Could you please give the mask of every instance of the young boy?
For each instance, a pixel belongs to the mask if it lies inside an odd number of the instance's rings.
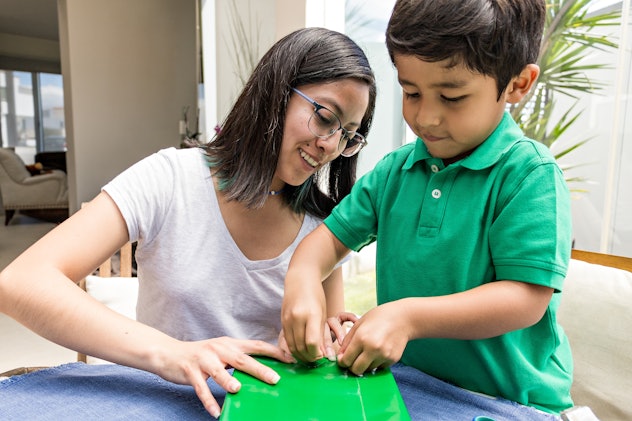
[[[525,137],[506,109],[506,104],[517,103],[527,95],[539,75],[537,60],[545,16],[545,0],[398,0],[388,25],[386,43],[403,91],[403,116],[419,139],[387,155],[374,170],[361,179],[323,224],[303,240],[292,259],[286,279],[282,318],[286,339],[291,350],[299,359],[312,360],[323,355],[322,332],[326,304],[320,283],[344,255],[377,240],[377,306],[357,321],[344,340],[338,356],[339,364],[357,374],[400,362],[465,389],[507,399],[555,414],[571,406],[572,359],[567,339],[555,319],[571,249],[570,196],[562,173],[546,146]]]

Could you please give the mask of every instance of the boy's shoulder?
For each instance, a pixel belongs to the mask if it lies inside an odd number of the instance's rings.
[[[554,162],[556,161],[555,157],[549,148],[549,147],[542,143],[527,137],[524,137],[512,145],[511,150],[511,154],[512,158],[521,160],[529,158],[544,162]]]
[[[411,142],[403,145],[391,151],[384,155],[380,161],[381,165],[388,165],[390,166],[398,164],[404,165],[410,157],[415,154],[416,150],[417,142]]]

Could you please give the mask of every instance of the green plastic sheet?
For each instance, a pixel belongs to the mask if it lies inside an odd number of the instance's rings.
[[[245,373],[235,370],[234,375],[242,384],[241,390],[235,394],[227,394],[220,421],[281,420],[299,420],[320,421],[337,420],[353,421],[357,420],[396,421],[411,420],[390,370],[381,370],[359,377],[339,367],[336,362],[332,362],[325,359],[319,361],[312,367],[301,364],[288,364],[258,356],[257,360],[272,368],[282,377],[276,385],[269,385]]]

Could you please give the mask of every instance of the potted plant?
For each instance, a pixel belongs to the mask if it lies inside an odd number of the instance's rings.
[[[510,111],[527,136],[551,147],[582,114],[582,110],[575,110],[578,100],[578,94],[587,93],[597,93],[605,86],[604,82],[592,79],[589,75],[591,71],[608,68],[608,64],[588,62],[585,58],[594,50],[615,50],[617,46],[612,37],[595,33],[597,28],[619,26],[621,13],[619,9],[607,10],[593,14],[588,13],[593,0],[548,0],[547,5],[547,14],[544,33],[538,63],[541,72],[537,84],[521,102],[510,107]],[[576,100],[573,104],[562,112],[558,121],[553,121],[554,111],[556,115],[560,115],[555,99],[560,93]],[[556,153],[557,160],[568,154],[588,141],[590,139],[583,139]],[[570,182],[584,181],[580,178],[566,178]],[[562,167],[566,171],[578,165]]]

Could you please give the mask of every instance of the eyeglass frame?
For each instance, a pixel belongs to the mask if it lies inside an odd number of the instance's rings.
[[[312,134],[322,139],[327,139],[334,135],[337,131],[341,131],[341,135],[338,147],[339,151],[344,139],[345,146],[342,150],[341,155],[345,157],[351,157],[357,154],[361,150],[368,145],[366,138],[361,134],[357,132],[354,133],[353,137],[348,136],[351,132],[343,127],[340,119],[337,114],[330,109],[320,104],[296,88],[292,87],[291,89],[300,96],[311,104],[315,108],[308,121],[308,128]],[[313,131],[309,124],[314,115],[321,109],[325,109],[333,115],[339,123],[339,127],[330,132],[328,135],[319,135]],[[345,155],[344,152],[346,145],[350,140],[355,140],[360,145],[357,150],[350,154]]]

